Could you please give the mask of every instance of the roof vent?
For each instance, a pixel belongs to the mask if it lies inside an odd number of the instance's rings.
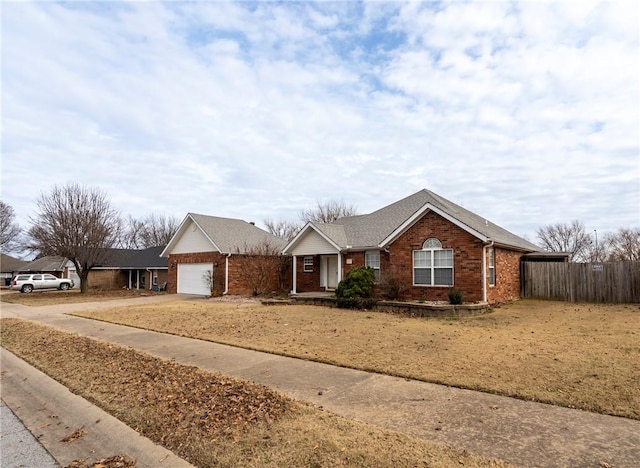
[[[255,222],[251,221],[248,223],[252,225],[255,226]]]

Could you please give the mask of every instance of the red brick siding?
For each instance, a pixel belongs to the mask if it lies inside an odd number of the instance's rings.
[[[214,263],[214,291],[221,295],[225,290],[226,256],[218,252],[205,252],[203,253],[171,254],[169,258],[169,265],[167,281],[167,291],[171,293],[177,293],[177,272],[179,263]],[[251,267],[252,263],[259,261],[259,256],[232,255],[229,259],[229,271],[228,294],[252,294],[253,286],[250,276],[244,273],[245,269]],[[263,293],[277,291],[280,282],[277,274],[274,270],[272,277],[266,281]],[[290,290],[291,278],[290,266],[283,276],[285,292]]]
[[[397,239],[389,248],[389,274],[395,275],[406,285],[405,296],[411,299],[438,300],[448,300],[449,287],[413,286],[413,251],[422,249],[422,245],[427,238],[437,238],[445,249],[453,249],[454,261],[454,288],[461,291],[465,301],[483,301],[482,266],[482,255],[483,245],[481,241],[459,227],[434,212],[429,212]],[[381,272],[383,278],[386,272]]]
[[[168,293],[177,293],[177,275],[179,263],[214,263],[214,290],[221,294],[225,288],[225,255],[218,252],[200,252],[198,253],[174,254],[169,255],[168,269],[167,288]]]
[[[99,289],[104,290],[119,289],[126,286],[128,283],[128,276],[120,270],[89,270],[87,281],[88,283],[88,287],[92,289]]]
[[[300,256],[296,257],[296,292],[313,292],[321,290],[320,283],[320,256],[313,256],[313,272],[304,272],[304,256]]]
[[[521,252],[495,247],[495,266],[496,282],[495,286],[489,286],[487,278],[487,301],[493,304],[516,300],[520,298],[520,260],[522,256]],[[488,265],[489,260],[487,254],[487,276],[488,278]]]
[[[260,294],[264,294],[281,291],[288,292],[291,290],[292,279],[291,266],[291,257],[285,257],[250,255],[232,255],[229,259],[229,294],[252,294],[255,288]],[[286,261],[285,268],[281,269],[282,265],[282,261]],[[257,273],[260,270],[261,274]]]

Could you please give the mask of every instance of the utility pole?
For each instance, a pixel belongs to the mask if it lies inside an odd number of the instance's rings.
[[[595,258],[597,264],[598,262],[598,245],[597,230],[594,229],[595,237]]]

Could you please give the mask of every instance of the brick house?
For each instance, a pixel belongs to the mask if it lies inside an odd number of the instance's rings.
[[[262,293],[280,290],[288,291],[291,287],[290,260],[280,254],[285,242],[281,239],[243,220],[188,213],[174,236],[161,254],[164,257],[168,257],[168,292],[209,295],[214,294],[241,294]]]
[[[285,247],[283,253],[293,256],[292,293],[332,290],[351,268],[369,266],[375,270],[378,293],[382,290],[386,281],[392,278],[401,284],[406,299],[447,300],[449,291],[454,288],[462,292],[465,301],[497,303],[520,298],[520,261],[524,254],[541,251],[538,247],[481,217],[428,190],[423,190],[369,214],[342,218],[330,224],[309,222]]]

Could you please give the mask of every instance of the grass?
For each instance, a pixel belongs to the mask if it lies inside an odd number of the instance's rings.
[[[131,290],[121,289],[119,290],[90,290],[85,294],[81,294],[79,290],[62,291],[54,290],[35,291],[31,293],[22,293],[3,290],[0,296],[0,302],[20,304],[30,306],[44,306],[51,305],[101,301],[122,299],[162,294],[167,294],[164,292],[155,292],[147,290]]]
[[[457,319],[406,318],[382,313],[349,311],[324,307],[220,303],[199,300],[83,312],[76,315],[148,329],[344,366],[532,400],[636,419],[640,419],[640,312],[639,305],[603,305],[524,300],[504,306],[484,315]]]
[[[504,462],[478,456],[340,417],[288,398],[260,385],[164,360],[126,348],[64,332],[42,325],[18,319],[2,319],[0,340],[2,345],[62,383],[72,391],[95,403],[147,437],[169,449],[198,467],[221,466],[426,466],[441,467],[462,465],[470,467],[507,466]]]

